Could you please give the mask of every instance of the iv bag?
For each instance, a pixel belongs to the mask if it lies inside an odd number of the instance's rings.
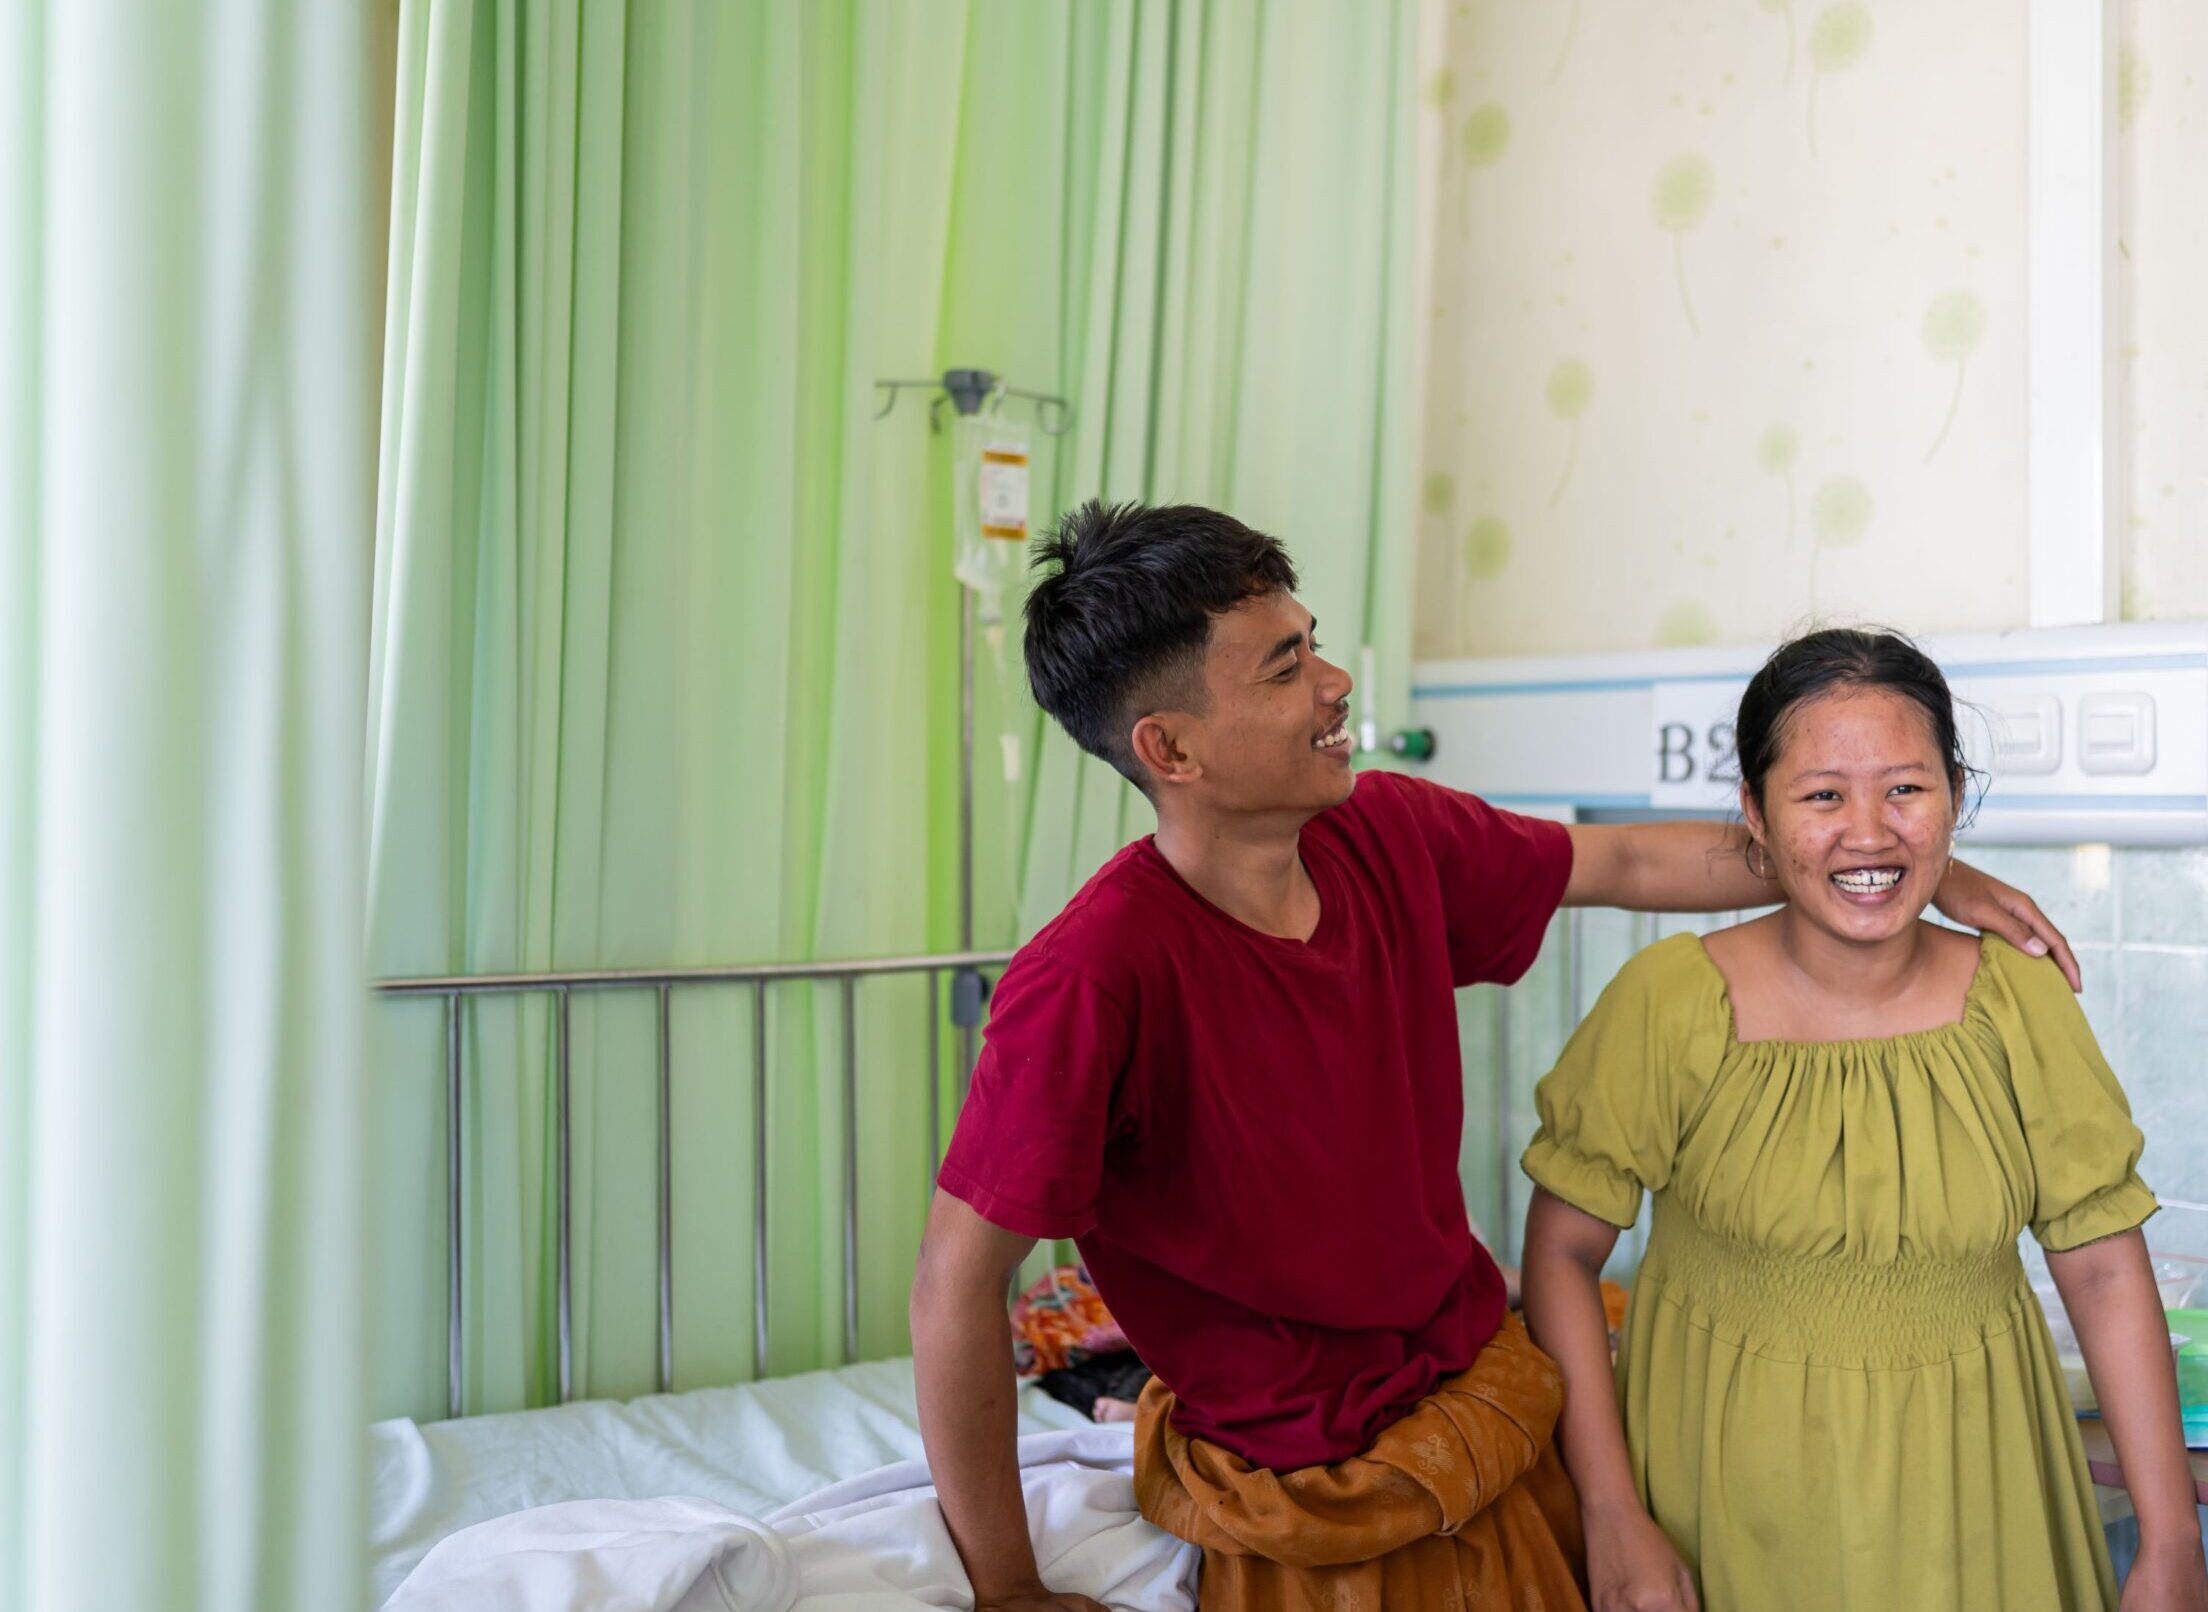
[[[1025,427],[997,417],[979,414],[958,416],[954,433],[954,575],[976,593],[977,617],[985,627],[1000,624],[1002,593],[1024,562],[1028,532],[1029,450]]]

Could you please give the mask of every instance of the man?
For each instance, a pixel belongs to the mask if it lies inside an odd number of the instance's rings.
[[[932,1208],[910,1310],[922,1427],[945,1518],[983,1610],[1088,1609],[1095,1603],[1044,1588],[1030,1546],[1017,1467],[1006,1283],[1037,1238],[1075,1238],[1103,1298],[1156,1378],[1137,1423],[1137,1493],[1146,1516],[1204,1547],[1206,1607],[1332,1605],[1575,1604],[1576,1511],[1550,1445],[1561,1385],[1507,1310],[1502,1275],[1469,1230],[1457,1174],[1463,1112],[1454,989],[1522,975],[1560,903],[1666,911],[1736,910],[1768,899],[1732,834],[1705,823],[1570,827],[1501,813],[1468,794],[1350,765],[1348,675],[1325,658],[1278,543],[1215,511],[1089,504],[1042,546],[1027,613],[1026,660],[1036,700],[1080,742],[1139,786],[1157,809],[1157,833],[1117,854],[1007,968]],[[1958,863],[1939,892],[1942,911],[2076,968],[2029,899]]]

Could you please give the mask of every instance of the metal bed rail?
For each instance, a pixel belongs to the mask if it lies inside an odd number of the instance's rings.
[[[950,1016],[958,1034],[960,1099],[971,1074],[974,1042],[993,971],[1001,972],[1012,952],[968,950],[950,953],[825,962],[460,975],[381,980],[373,989],[388,998],[442,998],[446,1009],[445,1064],[447,1262],[447,1415],[464,1415],[463,1179],[464,1003],[469,997],[549,995],[555,1003],[556,1257],[557,1388],[560,1403],[572,1399],[570,1000],[577,991],[650,991],[656,993],[657,1175],[657,1381],[662,1393],[672,1386],[673,1289],[671,996],[679,987],[748,986],[752,999],[752,1108],[754,1147],[753,1359],[755,1376],[768,1374],[768,1084],[767,999],[770,986],[831,983],[840,987],[842,1080],[845,1114],[843,1157],[844,1355],[853,1360],[858,1350],[858,987],[863,980],[887,976],[926,975],[930,1175],[941,1152],[940,1051],[944,976],[951,980]]]

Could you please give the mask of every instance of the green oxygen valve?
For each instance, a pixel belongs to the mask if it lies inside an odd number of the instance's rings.
[[[1399,729],[1391,733],[1384,742],[1380,739],[1377,712],[1379,707],[1376,653],[1374,646],[1367,644],[1360,647],[1357,687],[1363,691],[1362,718],[1358,723],[1354,737],[1354,750],[1360,754],[1371,754],[1383,749],[1406,760],[1421,762],[1432,760],[1436,748],[1436,737],[1430,728]]]

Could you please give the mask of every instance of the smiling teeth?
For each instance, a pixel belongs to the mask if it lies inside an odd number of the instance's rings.
[[[1901,876],[1899,870],[1887,869],[1872,870],[1854,870],[1833,874],[1833,881],[1845,889],[1862,892],[1874,892],[1891,888],[1898,883]]]
[[[1324,749],[1345,747],[1349,742],[1350,736],[1344,723],[1314,742],[1314,747]]]

